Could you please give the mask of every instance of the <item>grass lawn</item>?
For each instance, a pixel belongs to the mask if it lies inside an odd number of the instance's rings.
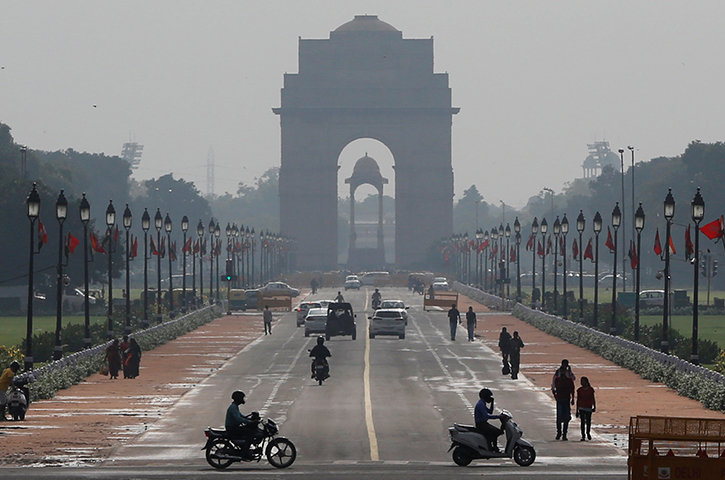
[[[721,348],[725,348],[725,315],[698,315],[698,337],[701,339],[708,339],[716,342]],[[671,324],[672,328],[679,331],[684,337],[692,337],[692,315],[673,315],[671,318]],[[644,325],[662,324],[662,315],[655,315],[653,316],[640,316],[640,322]]]
[[[23,316],[0,316],[0,345],[11,346],[19,345],[26,335],[27,323],[27,317]],[[34,333],[46,331],[55,331],[56,316],[34,316],[33,321],[33,329]],[[83,324],[85,320],[83,315],[72,315],[62,317],[64,325],[72,324]],[[99,316],[90,316],[91,323],[104,323],[107,317]]]

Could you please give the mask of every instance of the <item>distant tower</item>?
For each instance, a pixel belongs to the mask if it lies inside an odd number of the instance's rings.
[[[212,146],[210,145],[207,158],[207,193],[206,191],[208,197],[215,197],[215,187],[214,182],[215,178],[214,165],[214,154]]]
[[[132,169],[137,169],[140,164],[144,146],[134,142],[123,143],[121,158],[129,163]]]
[[[608,141],[600,141],[592,144],[588,144],[589,154],[582,165],[583,173],[584,178],[590,178],[598,176],[601,172],[601,169],[606,166],[611,166],[615,171],[620,172],[620,157],[610,149],[610,145]]]

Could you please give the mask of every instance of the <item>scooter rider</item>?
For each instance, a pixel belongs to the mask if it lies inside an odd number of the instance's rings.
[[[494,398],[490,389],[486,388],[480,390],[479,397],[480,398],[475,407],[474,414],[475,425],[477,429],[488,441],[490,451],[499,452],[497,441],[498,436],[503,434],[502,430],[488,423],[488,419],[500,419],[500,415],[492,415],[494,408]]]
[[[325,378],[329,378],[329,365],[326,358],[332,356],[328,348],[324,344],[325,338],[321,336],[317,338],[317,345],[310,350],[310,357],[313,357],[313,360],[311,364],[311,369],[312,379],[315,375],[315,364],[319,361],[323,363],[325,370]]]
[[[256,433],[259,421],[259,413],[253,412],[248,416],[243,415],[239,410],[239,404],[245,404],[245,393],[241,391],[235,391],[232,395],[232,402],[228,408],[226,413],[225,424],[226,431],[231,439],[237,441],[244,451],[248,453],[249,442],[252,440]]]
[[[378,291],[380,290],[376,288],[373,294],[372,295],[372,302],[374,307],[377,305],[379,305],[381,301],[381,293]]]
[[[10,386],[14,377],[20,368],[19,362],[13,361],[7,369],[5,369],[0,377],[0,421],[6,420],[5,413],[7,401],[6,391]]]

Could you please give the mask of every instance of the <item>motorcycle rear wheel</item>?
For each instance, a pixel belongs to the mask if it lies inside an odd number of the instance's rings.
[[[462,466],[464,467],[470,464],[472,460],[472,456],[468,453],[464,447],[458,446],[453,451],[452,456],[453,460],[458,466]]]
[[[270,441],[266,449],[266,455],[267,459],[272,466],[280,469],[289,467],[295,461],[297,453],[294,444],[289,440],[285,438],[276,438]]]
[[[206,449],[206,460],[211,466],[217,469],[225,469],[233,463],[233,460],[221,458],[219,457],[228,455],[236,449],[228,439],[218,438],[212,441]]]
[[[533,447],[525,446],[518,446],[514,448],[513,456],[514,460],[518,465],[523,467],[530,466],[535,461],[536,455],[535,451]]]

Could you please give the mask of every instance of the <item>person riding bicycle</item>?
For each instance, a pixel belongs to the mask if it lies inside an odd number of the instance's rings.
[[[377,288],[376,288],[373,294],[372,295],[372,302],[375,309],[381,302],[381,294]]]
[[[248,449],[250,442],[254,439],[258,432],[258,425],[260,420],[258,412],[253,412],[248,416],[243,415],[239,410],[239,404],[245,404],[245,393],[241,391],[235,391],[232,395],[232,402],[226,412],[225,425],[225,429],[230,439],[234,441],[247,453],[249,453]]]
[[[317,345],[310,350],[310,355],[308,356],[313,357],[311,365],[311,374],[313,379],[315,376],[315,369],[316,363],[321,362],[324,366],[325,379],[329,377],[329,365],[326,358],[332,356],[328,348],[324,344],[325,338],[321,336],[317,338]]]

